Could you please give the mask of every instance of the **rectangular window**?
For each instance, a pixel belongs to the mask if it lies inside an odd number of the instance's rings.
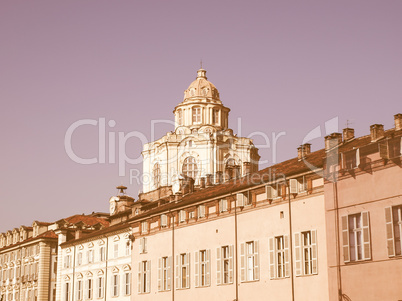
[[[64,258],[64,267],[66,268],[70,268],[71,264],[71,255],[66,255]],[[24,270],[27,271],[27,269]]]
[[[180,108],[180,110],[178,110],[178,125],[183,125],[183,112]]]
[[[69,301],[70,299],[70,283],[66,282],[68,283],[65,283],[64,301]]]
[[[126,274],[125,272],[125,295],[127,296],[131,294],[131,273],[127,272]]]
[[[82,300],[83,295],[82,294],[82,280],[78,280],[77,283],[77,300]]]
[[[118,258],[119,256],[119,247],[118,243],[115,243],[114,246],[114,258]]]
[[[97,283],[98,281],[98,285],[97,296],[99,298],[103,298],[104,284],[104,279],[103,277],[99,277]]]
[[[385,208],[386,232],[388,255],[389,257],[398,256],[402,256],[402,243],[401,239],[402,229],[402,204],[397,206],[389,207]]]
[[[150,268],[151,262],[149,261],[141,261],[143,262],[139,262],[138,277],[138,293],[150,293]]]
[[[195,253],[195,285],[196,287],[200,287],[209,286],[210,284],[210,250],[202,250],[200,251]]]
[[[199,107],[193,107],[192,110],[192,118],[193,124],[200,124],[201,122],[201,108]]]
[[[229,247],[230,246],[225,246],[221,248],[222,262],[222,268],[221,266],[222,274],[222,283],[225,284],[232,283],[233,279],[233,246]]]
[[[182,210],[180,210],[179,213],[179,222],[181,223],[185,222],[186,218],[186,211]]]
[[[119,274],[118,276],[117,274],[112,276],[112,295],[113,297],[117,297],[119,294]]]
[[[167,227],[167,215],[163,214],[161,216],[161,227]]]
[[[80,251],[77,255],[77,264],[78,266],[82,264],[82,254]]]
[[[88,250],[87,256],[88,258],[88,263],[93,263],[94,259],[94,250],[90,249],[92,250]]]
[[[305,275],[317,274],[317,237],[316,230],[312,230],[299,233],[295,233],[295,272],[296,276]]]
[[[141,225],[141,233],[148,233],[148,222],[142,222]]]
[[[176,255],[176,287],[182,289],[189,288],[190,286],[189,262],[190,253],[183,253],[179,255]]]
[[[271,279],[289,277],[289,272],[290,268],[289,261],[289,237],[287,235],[283,236],[271,237],[269,240],[270,276]]]
[[[170,290],[170,257],[161,257],[159,261],[159,266],[158,271],[159,275],[158,280],[158,287],[159,291],[165,291]]]
[[[87,299],[92,299],[93,295],[93,284],[92,279],[88,279],[87,282]]]
[[[241,244],[241,272],[240,270],[241,276],[241,282],[259,280],[259,255],[258,253],[259,245],[258,241],[249,241]]]
[[[342,226],[343,248],[344,262],[367,260],[371,259],[370,233],[369,222],[369,216],[368,212],[362,212],[360,213],[346,216],[342,216]]]
[[[213,111],[212,120],[213,124],[219,124],[219,110],[217,109],[213,109]]]
[[[343,163],[343,168],[347,170],[351,170],[357,168],[360,164],[360,153],[359,149],[356,149],[343,153],[342,157]]]
[[[205,205],[200,205],[198,208],[198,218],[202,218],[205,217]]]
[[[100,261],[105,261],[105,247],[103,246],[101,246],[99,250],[99,257]]]
[[[146,237],[142,237],[140,240],[140,254],[142,254],[147,253],[147,239]]]
[[[127,240],[126,245],[126,254],[124,255],[129,256],[131,253],[131,244],[130,240]]]
[[[219,201],[219,210],[222,214],[222,212],[226,212],[228,210],[227,201],[226,199],[223,199]]]

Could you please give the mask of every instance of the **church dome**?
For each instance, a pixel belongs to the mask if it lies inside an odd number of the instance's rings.
[[[184,101],[198,100],[201,98],[215,101],[220,102],[219,93],[216,87],[211,82],[207,80],[206,74],[206,70],[202,69],[197,70],[197,75],[196,79],[190,85],[187,90],[184,91]]]

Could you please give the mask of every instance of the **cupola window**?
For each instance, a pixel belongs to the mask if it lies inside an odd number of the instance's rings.
[[[217,109],[213,109],[212,116],[212,120],[213,124],[219,124],[219,110]]]
[[[160,186],[161,175],[160,170],[160,166],[157,162],[154,166],[153,171],[153,178],[154,186],[157,188],[161,187]]]
[[[193,107],[192,110],[192,118],[193,124],[200,124],[201,122],[201,108],[199,107]]]
[[[180,110],[178,110],[177,121],[178,125],[183,125],[183,112],[180,108]]]

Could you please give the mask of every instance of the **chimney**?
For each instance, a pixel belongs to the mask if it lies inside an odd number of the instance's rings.
[[[297,148],[298,154],[298,159],[300,160],[306,156],[307,155],[311,153],[311,144],[307,143],[301,145]]]
[[[342,142],[342,134],[340,133],[331,133],[330,135],[326,136],[325,137],[325,150],[327,151],[341,144]]]
[[[399,113],[399,114],[394,115],[395,126],[395,130],[397,131],[402,129],[402,114]]]
[[[214,175],[210,174],[207,174],[206,177],[206,187],[207,187],[214,185],[212,183],[212,176]]]
[[[223,173],[221,171],[217,171],[215,175],[215,183],[217,184],[221,184],[223,180]]]
[[[205,188],[206,184],[206,178],[205,177],[201,177],[200,180],[200,187],[201,189]]]
[[[246,175],[251,173],[251,163],[249,162],[243,162],[243,174]]]
[[[180,178],[181,188],[182,195],[186,195],[185,194],[194,192],[194,179],[191,179],[193,178],[185,176],[187,177],[185,177],[181,179]]]
[[[382,138],[384,137],[384,126],[381,124],[374,124],[370,126],[370,130],[371,140],[372,142]]]
[[[343,131],[343,141],[345,141],[345,142],[350,140],[354,138],[355,137],[354,134],[354,129],[350,128],[344,128]]]

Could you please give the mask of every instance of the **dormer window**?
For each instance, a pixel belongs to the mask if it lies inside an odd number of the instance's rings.
[[[192,120],[193,124],[200,124],[201,122],[201,108],[199,107],[193,107],[192,110]]]
[[[343,167],[347,170],[351,170],[357,168],[360,164],[360,158],[359,149],[354,149],[356,150],[353,150],[343,153]]]

